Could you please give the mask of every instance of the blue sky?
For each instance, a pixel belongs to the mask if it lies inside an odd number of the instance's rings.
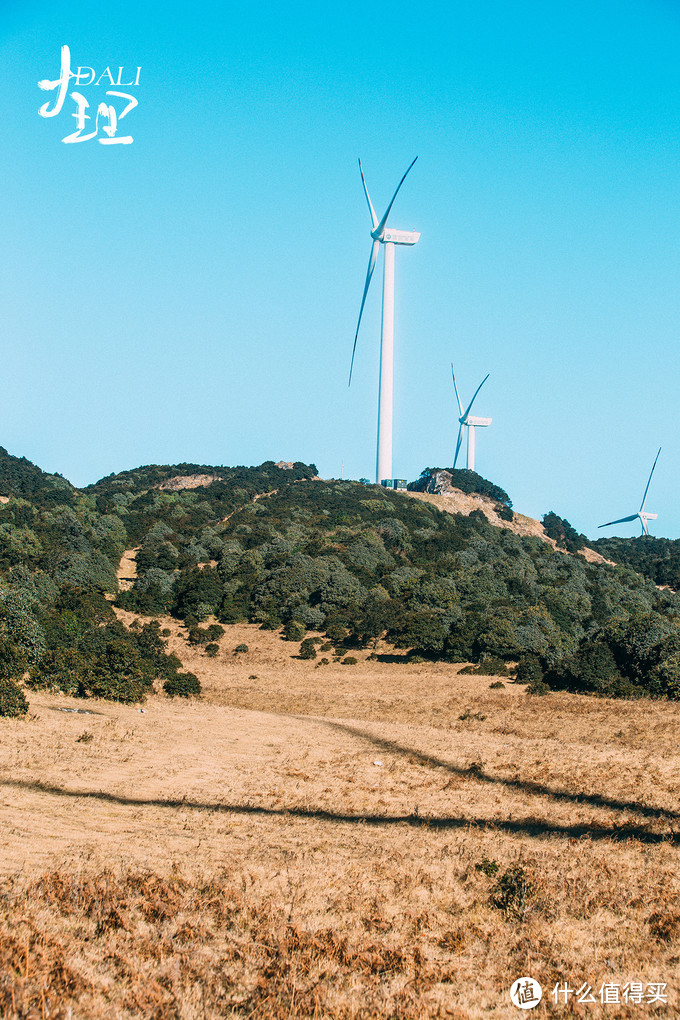
[[[5,381],[0,445],[80,484],[143,463],[189,461],[232,464],[284,458],[316,462],[323,477],[373,477],[380,322],[381,261],[365,309],[351,390],[346,379],[370,245],[370,226],[356,161],[360,155],[379,216],[413,155],[420,156],[397,200],[389,223],[422,232],[418,246],[396,250],[394,473],[412,480],[426,466],[451,464],[458,427],[449,366],[453,359],[464,399],[491,372],[474,411],[494,417],[492,427],[477,434],[477,470],[509,491],[517,510],[538,517],[552,508],[593,538],[601,522],[636,511],[658,446],[663,446],[647,505],[660,515],[651,532],[679,538],[680,439],[677,434],[680,300],[680,6],[672,2],[479,3],[338,5],[125,3],[95,12],[90,4],[8,2],[1,13],[3,210],[4,268],[0,284]],[[37,109],[54,94],[39,91],[37,80],[58,78],[60,46],[70,46],[72,66],[141,68],[137,107],[123,123],[135,139],[131,145],[62,144],[75,125],[70,98],[58,118],[42,119]],[[80,87],[95,109],[106,88]],[[606,532],[637,535],[636,524]]]

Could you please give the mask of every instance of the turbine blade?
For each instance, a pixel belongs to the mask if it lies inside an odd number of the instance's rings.
[[[367,273],[361,304],[352,353],[349,377],[348,386],[351,385],[352,372],[359,330],[367,294],[376,262],[379,248],[379,242],[374,240],[372,244]]]
[[[360,159],[358,159],[362,182],[370,213],[371,216],[373,229],[377,228],[378,222],[377,216],[369,195],[362,168]]]
[[[466,420],[468,415],[475,400],[479,392],[486,381],[489,377],[490,374],[487,375],[482,381],[475,392],[472,399],[465,412],[461,417]]]
[[[456,383],[454,370],[453,363],[451,363],[452,376],[455,393],[457,400],[459,408],[459,412],[462,418],[463,413],[463,409],[461,400],[458,392]]]
[[[462,442],[463,425],[459,425],[459,429],[456,448],[453,465],[453,469],[455,469]]]
[[[661,451],[661,446],[658,451],[649,477],[640,508],[641,512],[644,508],[652,476],[658,460],[659,455]]]
[[[620,523],[626,523],[634,521],[639,518],[639,513],[634,515],[628,516],[599,526],[599,528],[611,526]]]
[[[406,177],[416,161],[418,157],[416,156],[404,174],[394,194],[390,203],[379,224],[374,229],[374,234],[381,235],[384,230],[388,217],[397,195]]]

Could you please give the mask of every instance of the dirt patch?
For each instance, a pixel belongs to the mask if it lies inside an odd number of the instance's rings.
[[[184,476],[175,476],[158,484],[154,487],[161,490],[178,491],[198,488],[208,486],[219,480],[214,474],[196,474]]]
[[[119,564],[116,575],[118,579],[119,590],[123,591],[131,589],[137,576],[136,553],[140,550],[140,546],[124,551]]]

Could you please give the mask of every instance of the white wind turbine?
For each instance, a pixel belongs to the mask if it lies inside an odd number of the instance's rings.
[[[490,375],[487,374],[476,390],[465,412],[457,388],[453,364],[451,364],[453,383],[460,413],[459,422],[459,429],[453,467],[455,469],[463,438],[463,430],[467,428],[467,458],[466,467],[474,472],[475,464],[475,427],[486,427],[492,425],[492,418],[487,417],[471,416],[470,411],[479,392]]]
[[[639,519],[641,523],[643,535],[649,535],[647,521],[657,519],[658,515],[644,510],[646,500],[652,477],[662,447],[660,447],[655,458],[644,493],[642,502],[639,511],[635,514],[601,525],[600,528],[614,525],[620,523],[625,523],[634,521]]]
[[[368,192],[360,160],[359,164],[362,182],[372,222],[371,236],[373,240],[354,342],[349,377],[350,384],[360,324],[368,290],[377,259],[380,244],[384,249],[384,263],[380,371],[378,398],[378,414],[376,482],[380,483],[384,479],[392,478],[393,385],[394,278],[394,245],[414,245],[420,239],[420,233],[387,228],[387,219],[400,188],[415,162],[417,157],[412,162],[403,176],[381,220],[378,220]]]

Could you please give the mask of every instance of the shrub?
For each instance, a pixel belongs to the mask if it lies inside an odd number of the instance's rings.
[[[217,656],[219,652],[219,644],[212,642],[206,645],[205,650],[205,654],[209,657],[213,658]]]
[[[188,638],[188,642],[191,644],[198,645],[207,643],[208,639],[207,628],[201,628],[199,625],[189,627]]]
[[[516,671],[515,683],[530,684],[542,682],[544,675],[540,659],[536,654],[528,653],[520,657]]]
[[[315,665],[315,668],[318,668],[320,666],[324,666],[329,664],[329,662],[328,658],[323,657],[325,658],[321,658]]]
[[[358,661],[356,657],[352,656],[346,656],[342,661],[342,665],[355,665]]]
[[[7,637],[0,635],[0,677],[10,678],[23,675],[27,667],[27,658],[24,652]]]
[[[162,688],[169,697],[200,697],[201,691],[201,686],[197,677],[193,673],[188,672],[184,673],[180,673],[166,681]]]
[[[330,643],[337,643],[343,641],[347,635],[347,629],[346,622],[340,619],[336,616],[329,616],[326,621],[325,628],[325,633]]]
[[[507,676],[508,674],[506,662],[498,657],[486,655],[482,657],[476,671],[478,675],[501,676]]]
[[[280,617],[276,614],[270,614],[261,621],[260,629],[265,630],[269,630],[276,631],[281,625]]]
[[[296,620],[291,620],[284,626],[283,636],[286,641],[302,641],[306,633],[306,628],[304,624]]]
[[[245,653],[249,652],[249,647],[246,643],[241,643],[236,646],[234,650],[234,654]]]
[[[498,879],[492,891],[492,901],[493,905],[520,920],[524,917],[528,905],[527,901],[533,891],[533,887],[528,878],[523,868],[518,865],[511,865]]]
[[[20,687],[11,679],[5,677],[0,679],[0,717],[18,718],[26,714],[28,707],[28,703]]]
[[[490,684],[489,687],[491,689],[504,689],[505,685],[502,681],[498,680]]]
[[[218,642],[223,636],[225,632],[224,627],[216,623],[209,625],[206,629],[206,633],[207,641],[211,643],[214,642]]]
[[[554,540],[560,548],[566,548],[570,553],[575,553],[586,545],[587,540],[585,536],[576,532],[567,520],[560,517],[552,511],[543,516],[542,521],[545,534]]]
[[[480,861],[475,864],[475,870],[482,872],[485,875],[490,878],[496,875],[500,866],[495,860],[483,856]]]
[[[306,638],[301,642],[299,656],[301,659],[310,660],[316,658],[316,649],[313,640],[314,639]]]
[[[543,680],[534,680],[526,687],[526,693],[530,695],[541,696],[546,695],[551,693],[551,689]]]
[[[58,648],[46,652],[39,665],[31,669],[28,681],[28,685],[33,688],[43,688],[60,691],[70,696],[83,695],[91,677],[88,664],[83,657],[76,649],[66,648]]]

